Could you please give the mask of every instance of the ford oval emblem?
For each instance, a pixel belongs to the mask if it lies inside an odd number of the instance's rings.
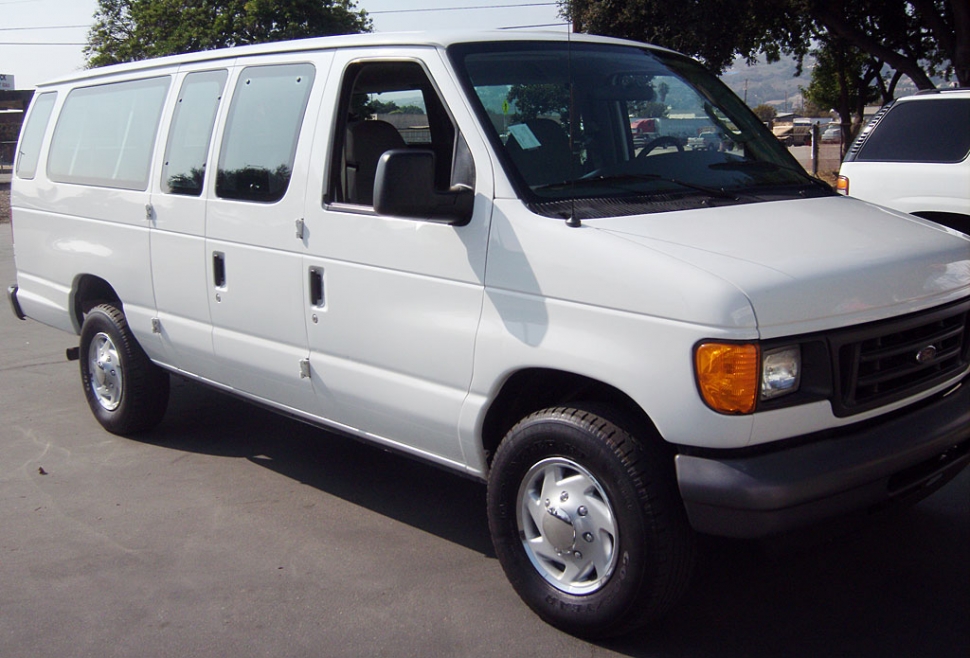
[[[916,362],[920,364],[924,364],[933,360],[937,353],[937,348],[933,345],[929,345],[918,351],[915,357]]]

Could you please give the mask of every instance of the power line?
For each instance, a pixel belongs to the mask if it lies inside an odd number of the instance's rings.
[[[536,2],[532,3],[521,3],[498,5],[483,5],[456,7],[415,8],[407,9],[368,11],[369,15],[395,14],[429,12],[519,8],[557,6],[559,2]],[[55,26],[1,27],[0,32],[63,29],[89,29],[91,25],[63,25]],[[0,46],[82,46],[89,45],[85,42],[12,42],[0,41]],[[499,28],[503,30],[566,26],[570,23],[547,23],[543,24],[506,26]],[[14,0],[12,1],[0,1],[0,5],[26,3],[36,0]]]
[[[496,29],[503,30],[528,29],[550,27],[566,27],[572,25],[567,22],[560,22],[558,23],[550,23],[527,25],[505,26]]]
[[[515,8],[550,6],[557,6],[559,2],[540,2],[536,3],[523,3],[499,5],[466,6],[460,7],[443,7],[389,10],[367,11],[367,15],[391,14],[425,12],[454,11],[471,10],[492,9]]]
[[[89,45],[85,42],[10,42],[0,41],[0,46],[82,46]]]
[[[17,31],[40,30],[67,29],[79,29],[83,28],[86,29],[92,26],[88,25],[63,25],[61,26],[47,26],[25,27],[0,27],[0,31]]]

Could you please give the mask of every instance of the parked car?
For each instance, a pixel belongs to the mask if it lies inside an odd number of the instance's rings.
[[[687,143],[687,147],[692,150],[702,150],[717,151],[727,144],[726,140],[717,132],[713,130],[708,130],[701,132],[698,136],[688,138]]]
[[[772,131],[776,138],[786,146],[805,146],[811,144],[811,126],[803,124],[775,124]]]
[[[842,134],[841,126],[838,124],[830,124],[821,132],[820,139],[822,143],[841,142]]]
[[[914,501],[950,481],[970,460],[970,240],[839,194],[806,172],[742,101],[693,59],[646,44],[591,36],[503,31],[356,35],[237,47],[86,70],[38,87],[18,148],[11,196],[17,281],[7,290],[13,311],[76,336],[82,391],[93,414],[107,431],[128,436],[162,423],[173,373],[307,421],[428,461],[483,482],[494,551],[517,593],[543,619],[572,633],[596,637],[632,631],[670,611],[690,582],[697,533],[750,538],[786,532],[838,516]],[[634,149],[629,106],[652,101],[666,89],[665,133]],[[403,130],[370,114],[370,100],[421,97],[424,115],[408,121],[429,130]],[[677,135],[694,132],[701,121],[716,125],[732,148],[689,151]]]
[[[912,214],[970,234],[970,109],[970,89],[935,90],[897,99],[880,110],[850,147],[841,167],[838,180],[838,190],[842,193]]]

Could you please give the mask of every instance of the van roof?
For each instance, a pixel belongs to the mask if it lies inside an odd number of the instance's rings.
[[[573,33],[535,30],[493,30],[485,31],[463,30],[441,31],[370,33],[321,37],[257,44],[194,52],[119,64],[85,70],[38,85],[38,89],[65,83],[94,79],[111,75],[168,68],[182,64],[215,61],[269,54],[279,54],[342,48],[391,46],[419,46],[437,48],[445,48],[457,43],[535,41],[597,43],[605,44],[645,46],[658,50],[666,49],[638,42],[615,38]]]

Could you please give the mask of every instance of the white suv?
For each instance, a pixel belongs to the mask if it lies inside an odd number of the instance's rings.
[[[840,192],[929,219],[970,234],[970,92],[970,88],[923,92],[891,102],[876,115],[851,146],[840,170],[838,188]]]

